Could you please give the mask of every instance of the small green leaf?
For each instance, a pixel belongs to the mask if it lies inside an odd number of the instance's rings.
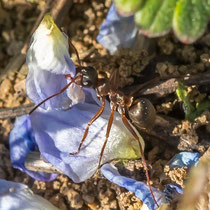
[[[204,101],[200,102],[202,103],[197,103],[196,106],[196,116],[200,116],[204,111],[206,111],[210,110],[210,100],[206,100]]]
[[[140,9],[145,2],[147,0],[114,0],[115,5],[117,10],[123,15],[123,14],[127,15],[132,14]]]
[[[187,89],[183,84],[179,82],[178,85],[178,89],[177,87],[176,93],[178,97],[181,101],[183,101],[185,108],[185,118],[190,121],[193,121],[195,117],[195,108],[191,103],[189,99],[189,98],[188,94]]]
[[[181,101],[183,101],[185,108],[185,119],[190,121],[193,122],[195,118],[199,116],[205,111],[210,111],[210,100],[206,100],[196,104],[195,108],[190,101],[189,98],[188,94],[187,89],[183,84],[179,82],[178,85],[178,89],[177,87],[176,93],[178,97]]]
[[[174,14],[173,21],[173,28],[176,35],[181,41],[188,44],[193,42],[201,36],[204,32],[206,28],[208,20],[207,15],[207,14],[203,5],[203,1],[201,0],[179,0],[177,3]]]

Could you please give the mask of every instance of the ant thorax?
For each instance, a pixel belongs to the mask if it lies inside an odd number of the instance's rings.
[[[133,97],[127,96],[122,92],[120,91],[116,91],[110,90],[108,94],[110,101],[123,108],[128,108],[132,105],[133,101]]]
[[[109,80],[102,78],[104,79],[98,79],[98,85],[96,89],[97,93],[97,95],[100,99],[100,97],[105,97],[109,95],[111,87],[109,81]]]

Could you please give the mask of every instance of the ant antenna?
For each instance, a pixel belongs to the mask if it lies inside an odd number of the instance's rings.
[[[81,62],[79,55],[79,54],[76,48],[73,44],[70,38],[68,38],[69,42],[69,46],[73,49],[76,54],[78,62],[80,67],[82,67]],[[64,27],[61,27],[60,30],[66,34],[67,34],[67,33]]]
[[[80,67],[82,67],[81,62],[78,51],[77,51],[76,47],[75,47],[69,37],[69,44],[72,49],[73,47],[73,49],[76,54],[78,62]]]

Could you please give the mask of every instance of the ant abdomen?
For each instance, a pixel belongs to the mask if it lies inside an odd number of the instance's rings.
[[[156,111],[153,105],[148,99],[144,98],[140,98],[140,99],[135,100],[133,104],[128,111],[128,114],[135,126],[141,129],[150,129],[154,126],[156,115]]]

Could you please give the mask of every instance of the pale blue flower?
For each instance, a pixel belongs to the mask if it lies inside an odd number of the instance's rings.
[[[42,158],[50,163],[56,168],[68,176],[75,182],[81,182],[92,176],[98,168],[101,150],[104,144],[108,122],[111,111],[108,102],[107,102],[103,113],[91,126],[80,152],[76,155],[69,154],[76,152],[81,141],[88,123],[100,108],[101,104],[97,97],[94,89],[85,89],[73,83],[64,93],[44,103],[42,107],[38,107],[30,116],[25,116],[18,119],[10,135],[11,159],[14,167],[26,172],[33,177],[40,180],[52,180],[56,175],[32,172],[26,169],[24,165],[25,159],[27,155],[30,151],[34,151],[36,145],[41,154]],[[74,65],[70,59],[68,51],[68,42],[67,38],[57,27],[50,16],[46,15],[33,36],[31,44],[27,54],[27,61],[29,68],[29,72],[26,85],[28,96],[33,99],[36,105],[47,97],[52,95],[61,90],[67,83],[65,76],[68,74],[75,75],[75,69]],[[124,159],[132,159],[139,158],[140,154],[138,144],[136,140],[128,130],[123,123],[120,115],[116,111],[107,145],[104,152],[102,163],[115,159],[123,158]],[[144,147],[144,140],[139,136],[143,149]]]
[[[138,29],[134,21],[134,20],[133,16],[128,17],[124,17],[118,14],[116,11],[114,4],[110,7],[110,8],[105,21],[101,26],[97,37],[97,41],[101,44],[112,53],[113,53],[122,48],[133,48],[135,43],[136,37],[138,33]]]
[[[58,92],[66,86],[71,80],[65,78],[66,75],[71,75],[71,77],[75,77],[75,66],[70,58],[69,49],[68,37],[63,33],[59,29],[54,22],[51,16],[47,14],[43,19],[36,31],[33,34],[29,49],[28,48],[26,59],[29,71],[26,81],[26,88],[27,94],[32,101],[36,104],[41,102],[48,97]],[[85,98],[85,95],[81,87],[73,83],[68,89],[61,94],[45,102],[41,107],[46,109],[49,108],[63,109],[67,109],[76,103],[83,102]]]
[[[96,172],[99,161],[101,149],[105,140],[106,129],[110,113],[110,108],[106,107],[102,116],[97,119],[90,128],[88,135],[80,152],[75,156],[68,154],[71,153],[76,152],[87,125],[90,120],[99,108],[99,105],[94,100],[90,100],[91,96],[89,96],[89,102],[74,105],[71,109],[66,111],[46,110],[39,108],[29,116],[28,116],[19,120],[26,120],[31,122],[31,127],[24,123],[16,123],[10,135],[11,160],[20,160],[20,164],[15,161],[15,167],[22,168],[25,157],[30,150],[28,146],[33,142],[33,139],[28,137],[34,136],[35,141],[43,158],[69,177],[75,182],[81,182],[91,177]],[[134,159],[140,157],[139,148],[136,140],[124,125],[120,116],[119,113],[115,113],[115,116],[106,148],[104,152],[102,163],[115,159],[123,158],[124,159]],[[21,139],[26,145],[23,153],[21,148],[23,144],[17,139]],[[139,136],[143,147],[144,149],[144,143],[141,137]],[[48,177],[43,177],[44,180],[51,179]],[[16,142],[16,149],[12,148]],[[32,174],[35,179],[36,175]]]
[[[20,183],[8,181],[0,179],[0,209],[3,210],[54,210],[59,210],[49,202],[40,196],[39,196],[35,194],[25,185]]]

